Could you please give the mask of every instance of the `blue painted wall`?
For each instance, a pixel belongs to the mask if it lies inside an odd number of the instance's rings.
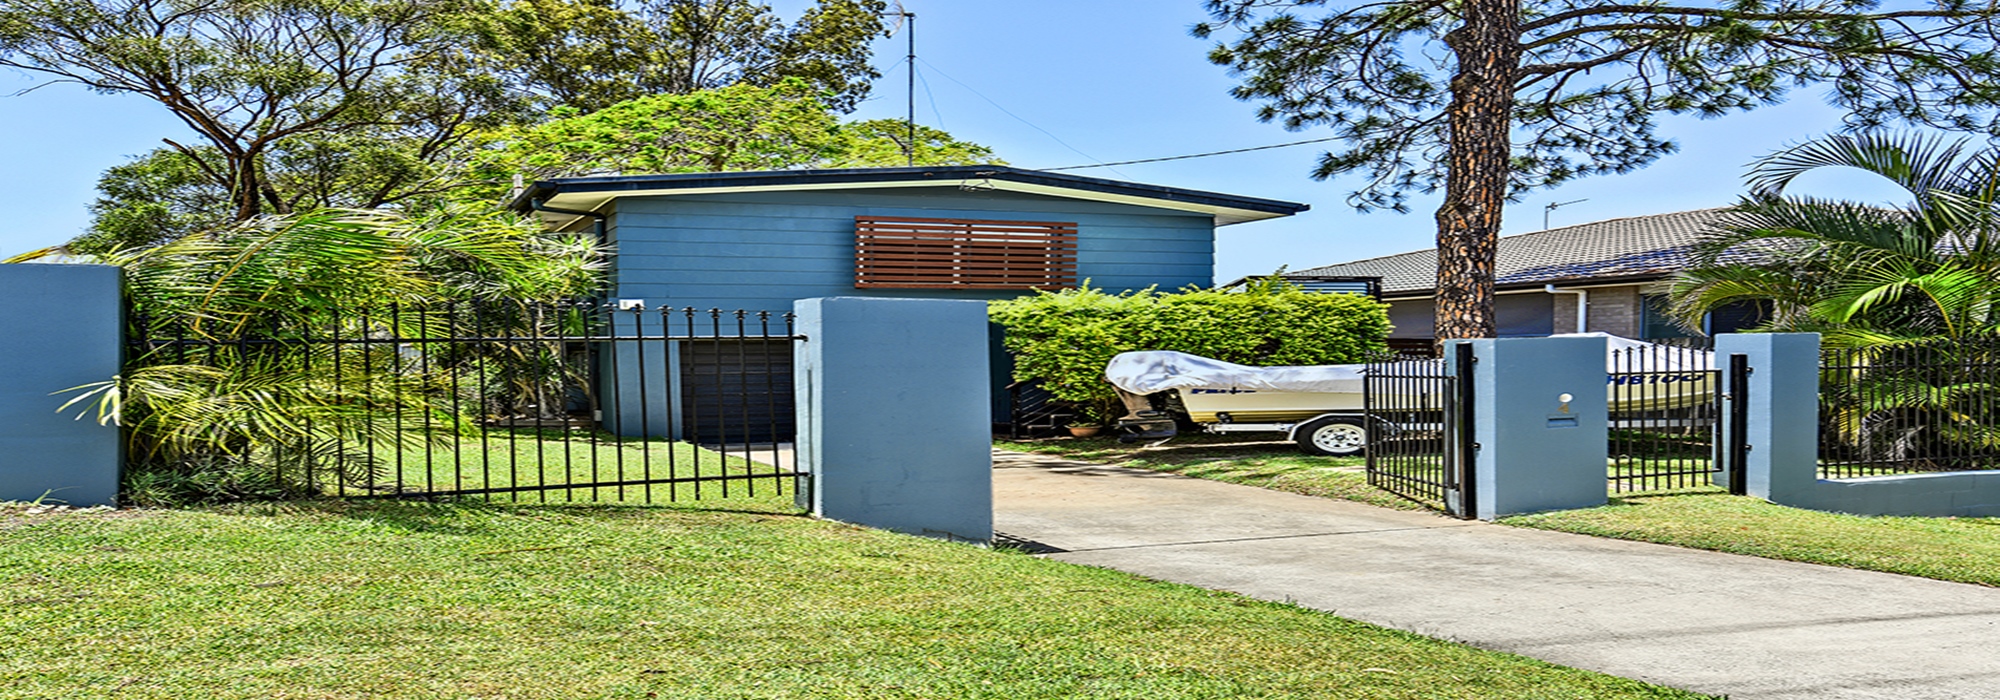
[[[930,537],[985,542],[992,537],[992,496],[990,443],[984,397],[988,381],[985,307],[973,302],[846,297],[802,300],[796,304],[802,329],[810,338],[795,356],[797,402],[802,408],[798,449],[799,464],[813,476],[809,491],[799,494],[801,504],[820,517]]]
[[[0,330],[0,415],[0,500],[45,501],[81,506],[114,504],[117,494],[123,447],[117,426],[100,425],[93,414],[79,420],[77,414],[89,408],[74,407],[60,414],[57,410],[69,397],[64,390],[112,378],[120,372],[123,348],[121,270],[111,266],[17,264],[0,266]]]
[[[1477,517],[1488,521],[1516,514],[1600,506],[1607,501],[1606,480],[1608,413],[1605,373],[1606,341],[1602,338],[1515,338],[1454,341],[1447,348],[1453,353],[1469,351],[1475,354],[1474,377],[1475,468]]]
[[[626,197],[616,200],[607,223],[607,238],[617,251],[612,298],[641,300],[650,308],[660,307],[789,312],[798,298],[848,297],[991,300],[1019,296],[1028,292],[989,290],[860,289],[854,287],[854,216],[888,216],[1076,222],[1078,226],[1078,274],[1094,287],[1114,292],[1147,288],[1178,289],[1188,285],[1213,286],[1215,228],[1210,216],[1155,208],[996,191],[971,192],[947,187],[862,190]],[[680,371],[664,344],[646,344],[645,388],[640,388],[637,344],[628,343],[608,353],[602,391],[606,425],[624,435],[679,436],[671,416],[679,414],[678,396],[664,397],[664,376]],[[1004,388],[1011,380],[1003,349],[991,361],[991,421],[1003,422],[1009,418]],[[659,332],[658,315],[643,314],[647,332]],[[773,319],[772,333],[783,333],[783,322]],[[672,332],[686,330],[676,314]],[[733,322],[723,332],[733,334]]]
[[[971,192],[946,188],[902,188],[898,189],[679,196],[629,197],[616,201],[607,232],[617,251],[615,297],[683,307],[791,311],[793,300],[829,296],[904,298],[994,299],[1018,296],[1016,291],[857,289],[853,286],[855,215],[1077,222],[1079,275],[1094,287],[1116,291],[1156,285],[1164,289],[1213,284],[1214,228],[1209,216],[1152,208],[995,191]]]
[[[2000,471],[1955,472],[1842,479],[1818,479],[1818,403],[1820,347],[1818,334],[1725,334],[1717,336],[1715,353],[1718,360],[1737,354],[1746,355],[1751,369],[1747,390],[1750,405],[1746,441],[1752,449],[1746,454],[1746,486],[1750,494],[1781,505],[1825,511],[1877,516],[2000,517]]]

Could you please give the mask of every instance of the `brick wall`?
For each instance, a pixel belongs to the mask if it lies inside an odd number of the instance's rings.
[[[1602,332],[1626,338],[1639,338],[1641,333],[1640,285],[1594,288],[1589,290],[1587,331]],[[1558,328],[1574,328],[1574,304],[1570,303],[1569,325],[1565,326],[1558,316]]]

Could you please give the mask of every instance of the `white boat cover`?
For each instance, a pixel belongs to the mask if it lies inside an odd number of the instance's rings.
[[[1141,351],[1122,353],[1114,357],[1107,366],[1105,376],[1115,386],[1133,394],[1146,395],[1168,390],[1197,388],[1312,393],[1362,393],[1363,365],[1348,365],[1257,367],[1245,366],[1173,351]]]
[[[1607,370],[1617,372],[1683,372],[1708,370],[1714,368],[1712,351],[1688,351],[1673,347],[1620,337],[1601,332],[1558,334],[1549,337],[1572,337],[1607,338]]]
[[[1137,351],[1117,354],[1106,367],[1105,376],[1113,385],[1125,391],[1142,396],[1173,389],[1202,389],[1323,393],[1363,393],[1364,364],[1309,366],[1251,367],[1173,351]],[[1607,339],[1607,368],[1627,372],[1676,372],[1709,370],[1712,366],[1712,352],[1654,352],[1661,346],[1602,333],[1566,334],[1560,337],[1603,337]],[[1622,362],[1613,359],[1622,354],[1626,359]]]

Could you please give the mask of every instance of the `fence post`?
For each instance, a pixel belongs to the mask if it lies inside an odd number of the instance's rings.
[[[992,537],[991,412],[986,303],[974,301],[833,297],[797,300],[798,332],[806,337],[794,356],[798,414],[797,452],[800,468],[810,475],[810,487],[801,490],[800,503],[820,517],[918,535],[981,542]]]
[[[1746,358],[1747,419],[1740,438],[1725,421],[1724,444],[1747,445],[1741,462],[1729,464],[1729,469],[1743,469],[1742,482],[1748,494],[1777,503],[1810,502],[1817,480],[1818,441],[1819,335],[1810,333],[1758,334],[1723,334],[1716,337],[1715,356],[1721,359],[1743,354]],[[1736,391],[1736,386],[1724,386],[1725,391]]]
[[[1475,426],[1474,485],[1477,518],[1490,520],[1522,513],[1600,506],[1607,502],[1606,476],[1608,428],[1606,340],[1592,337],[1463,340],[1457,352],[1471,351],[1476,359],[1472,373]]]
[[[0,270],[0,348],[0,501],[41,501],[79,506],[116,504],[123,447],[118,427],[98,424],[94,411],[79,419],[77,414],[90,409],[75,407],[59,415],[57,409],[69,398],[57,392],[112,378],[120,372],[123,353],[122,271],[117,267],[94,265],[0,264]]]

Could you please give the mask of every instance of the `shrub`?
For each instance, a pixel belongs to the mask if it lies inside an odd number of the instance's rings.
[[[1386,304],[1360,295],[1310,293],[1275,278],[1240,292],[1194,289],[1165,294],[1152,289],[1115,295],[1087,287],[990,303],[991,319],[1006,329],[1005,344],[1015,356],[1015,380],[1039,379],[1056,398],[1107,410],[1115,400],[1115,391],[1103,378],[1104,367],[1117,353],[1138,350],[1171,350],[1252,366],[1344,364],[1362,362],[1385,353],[1389,324]]]

